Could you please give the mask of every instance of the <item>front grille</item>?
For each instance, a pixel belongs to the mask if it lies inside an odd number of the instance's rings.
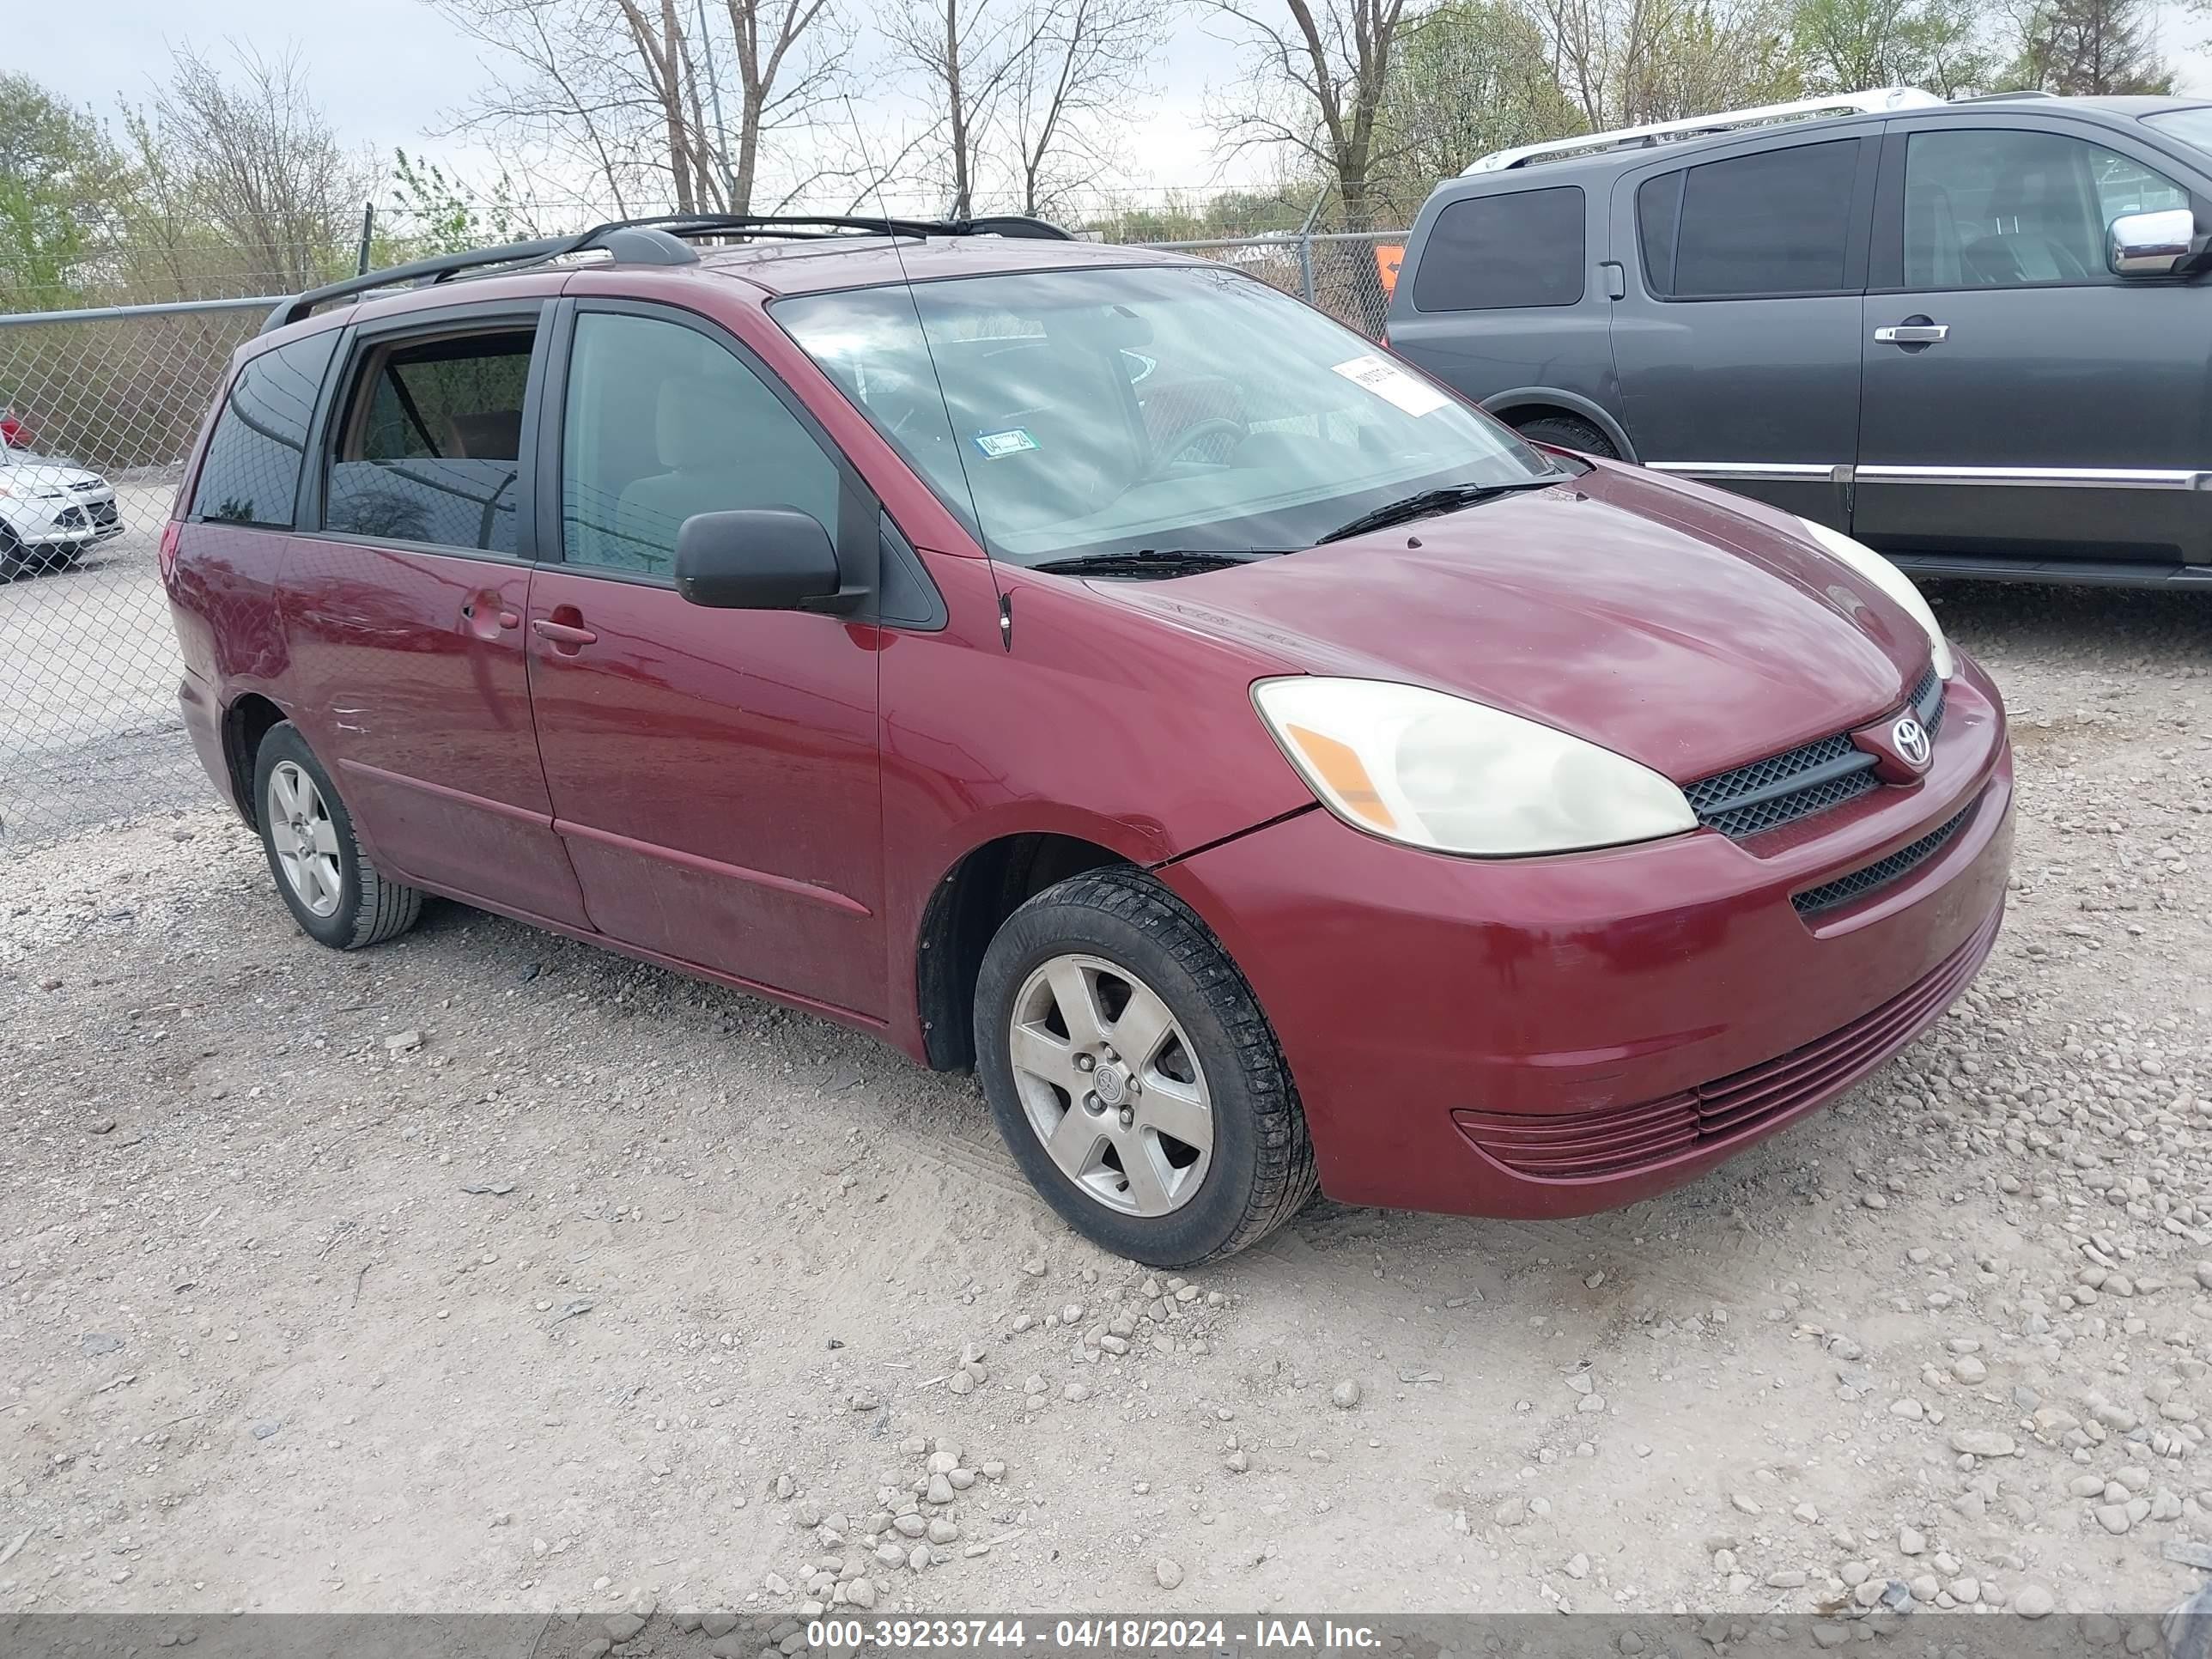
[[[1932,742],[1940,730],[1945,707],[1945,684],[1932,663],[1916,684],[1909,699],[1916,715]]]
[[[1944,961],[1891,1000],[1830,1033],[1770,1060],[1659,1101],[1571,1115],[1504,1114],[1462,1109],[1452,1114],[1462,1133],[1489,1157],[1516,1173],[1538,1180],[1571,1181],[1616,1175],[1650,1167],[1686,1152],[1710,1150],[1746,1137],[1777,1120],[1832,1098],[1898,1053],[1934,1022],[1971,980],[1991,948],[2001,919],[2000,909]]]
[[[1971,805],[1931,832],[1882,859],[1841,878],[1792,896],[1791,903],[1801,915],[1814,915],[1845,904],[1905,876],[1945,845],[1972,812]]]
[[[1848,732],[1818,739],[1797,748],[1686,785],[1683,793],[1700,823],[1740,840],[1843,804],[1881,787],[1874,774],[1878,757],[1856,747]],[[1932,663],[1913,688],[1908,701],[1932,742],[1942,723],[1945,688]]]
[[[1832,807],[1881,787],[1873,774],[1877,757],[1856,747],[1848,734],[1838,734],[1688,785],[1683,792],[1700,823],[1738,840]]]
[[[76,493],[89,494],[99,492],[106,487],[103,482],[94,479],[70,484],[70,489]]]

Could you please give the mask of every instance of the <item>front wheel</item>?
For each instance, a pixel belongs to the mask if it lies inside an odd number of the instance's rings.
[[[1002,1136],[1034,1187],[1079,1231],[1115,1254],[1154,1266],[1181,1268],[1231,1254],[1264,1237],[1297,1210],[1316,1185],[1312,1149],[1295,1089],[1273,1030],[1242,975],[1196,915],[1156,880],[1133,869],[1106,869],[1078,875],[1030,899],[1006,921],[987,951],[978,983],[975,1018],[979,1077]]]
[[[349,813],[329,775],[294,725],[286,720],[270,728],[257,751],[255,770],[256,814],[270,867],[280,893],[303,932],[333,950],[352,950],[383,942],[410,929],[419,917],[422,894],[382,874],[360,847]]]

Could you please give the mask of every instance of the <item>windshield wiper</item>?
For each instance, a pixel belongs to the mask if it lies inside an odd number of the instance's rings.
[[[1512,493],[1547,487],[1573,475],[1562,471],[1517,482],[1491,484],[1459,484],[1424,490],[1377,507],[1352,519],[1316,539],[1317,546],[1421,519],[1443,514]]]
[[[1044,562],[1030,568],[1056,574],[1094,575],[1135,574],[1157,575],[1190,574],[1225,568],[1275,556],[1273,550],[1228,550],[1144,549],[1129,551],[1077,555]]]

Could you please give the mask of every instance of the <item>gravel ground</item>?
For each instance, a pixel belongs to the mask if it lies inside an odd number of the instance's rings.
[[[1490,1224],[1314,1206],[1263,1249],[1179,1281],[1104,1256],[1061,1231],[998,1149],[976,1091],[811,1020],[447,905],[392,947],[339,958],[292,927],[243,829],[216,809],[109,825],[0,864],[0,1103],[14,1132],[0,1177],[0,1610],[503,1610],[653,1604],[776,1613],[811,1601],[933,1609],[1012,1607],[1821,1610],[1838,1622],[1878,1605],[2154,1611],[2203,1581],[2164,1552],[2212,1535],[2212,1456],[2201,1448],[2212,1326],[2212,913],[2205,896],[2212,610],[2202,598],[1952,587],[1939,608],[2011,698],[2022,785],[2011,919],[1980,981],[1928,1038],[1844,1102],[1686,1190],[1618,1214],[1552,1224]]]

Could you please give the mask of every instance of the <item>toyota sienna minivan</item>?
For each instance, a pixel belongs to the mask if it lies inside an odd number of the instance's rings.
[[[1014,1158],[1071,1224],[1124,1256],[1182,1266],[1251,1244],[1320,1188],[1340,1200],[1513,1218],[1571,1215],[1658,1193],[1814,1111],[1923,1031],[1974,976],[1998,929],[2008,861],[2011,764],[2000,696],[1891,565],[1828,526],[1691,482],[1532,443],[1312,309],[1219,264],[1073,241],[1034,222],[671,220],[425,262],[287,301],[236,358],[161,540],[190,733],[211,777],[263,840],[276,892],[310,937],[343,951],[392,939],[434,894],[818,1013],[942,1070],[972,1068]]]

